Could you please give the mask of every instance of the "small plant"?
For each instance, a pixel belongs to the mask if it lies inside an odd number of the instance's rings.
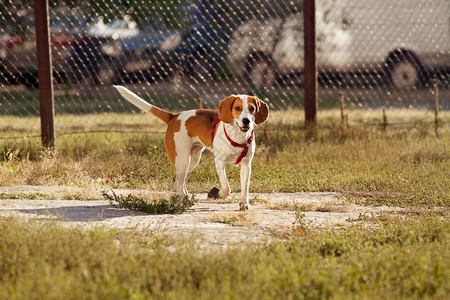
[[[171,196],[169,200],[165,199],[150,199],[148,200],[129,194],[126,196],[120,195],[116,195],[113,190],[111,190],[112,194],[111,196],[107,191],[100,191],[105,199],[110,201],[110,204],[116,207],[132,210],[140,211],[153,214],[180,214],[185,212],[194,205],[196,201],[194,197],[175,195]]]
[[[260,198],[255,196],[254,198],[250,200],[250,204],[266,204],[267,202],[267,200],[265,199]]]
[[[294,231],[299,232],[305,232],[306,225],[305,218],[306,215],[302,212],[301,206],[298,205],[296,201],[293,202],[293,203],[295,214],[295,219],[293,223],[293,227]]]

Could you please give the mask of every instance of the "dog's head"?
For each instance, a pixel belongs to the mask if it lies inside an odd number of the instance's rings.
[[[219,117],[223,122],[228,123],[234,122],[243,133],[253,129],[253,123],[260,124],[266,121],[269,114],[269,110],[268,106],[265,102],[254,96],[240,95],[233,95],[221,101],[219,105]]]

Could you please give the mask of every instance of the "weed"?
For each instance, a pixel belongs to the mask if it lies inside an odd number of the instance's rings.
[[[105,199],[109,200],[111,205],[121,208],[132,210],[140,211],[153,214],[178,214],[186,212],[190,208],[197,202],[194,197],[175,195],[171,196],[169,200],[165,199],[157,199],[159,200],[151,199],[145,199],[129,194],[126,196],[120,195],[116,195],[113,190],[111,190],[112,196],[106,191],[101,191],[102,195]]]
[[[267,204],[268,201],[265,199],[263,199],[259,197],[256,196],[252,199],[250,199],[249,203],[253,205],[256,204]]]
[[[295,213],[295,218],[293,223],[293,227],[294,231],[299,232],[305,232],[307,224],[306,226],[305,216],[306,218],[306,216],[299,205],[294,200],[293,205]]]

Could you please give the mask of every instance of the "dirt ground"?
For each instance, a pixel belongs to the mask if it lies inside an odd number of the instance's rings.
[[[0,199],[0,217],[14,216],[24,219],[54,219],[60,222],[65,226],[82,226],[86,227],[103,226],[107,228],[150,230],[161,230],[166,234],[190,236],[194,235],[202,239],[202,244],[223,247],[245,243],[270,241],[285,236],[299,225],[325,227],[346,227],[360,220],[361,216],[402,210],[402,208],[361,206],[350,204],[337,193],[273,193],[251,194],[252,204],[250,212],[239,212],[238,200],[232,198],[227,201],[220,202],[208,200],[206,194],[196,194],[197,203],[186,213],[173,215],[165,214],[156,215],[121,209],[110,205],[109,201],[102,200],[101,190],[93,190],[94,195],[98,194],[98,200],[64,200],[64,195],[76,193],[85,193],[85,189],[60,187],[17,186],[11,187],[0,187],[0,194],[4,195],[23,195],[14,198],[29,198],[24,195],[55,195],[55,200],[21,199]],[[115,192],[124,194],[142,192],[135,190],[115,190]],[[300,218],[293,209],[294,201],[301,212]]]

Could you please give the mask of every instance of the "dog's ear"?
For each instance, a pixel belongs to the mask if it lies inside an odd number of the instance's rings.
[[[236,99],[236,97],[235,96],[231,96],[221,101],[219,105],[219,119],[225,123],[231,123],[233,118],[232,115],[232,108],[233,104]]]
[[[256,97],[255,97],[257,108],[257,112],[255,118],[255,123],[258,124],[264,123],[268,118],[269,114],[269,108],[267,104],[263,101]]]

